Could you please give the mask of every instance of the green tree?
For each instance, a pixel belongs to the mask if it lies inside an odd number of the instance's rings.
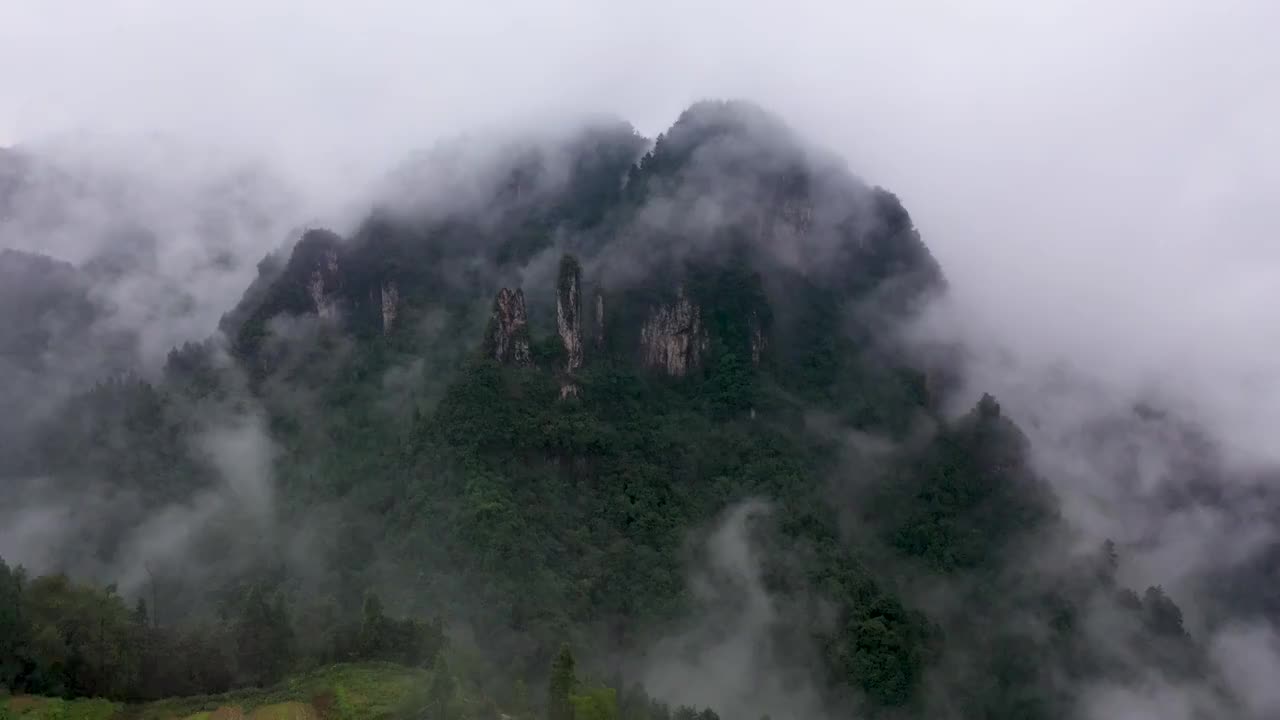
[[[1166,636],[1178,638],[1185,636],[1186,632],[1183,626],[1183,618],[1181,610],[1160,586],[1147,587],[1142,599],[1143,618],[1146,628],[1152,633],[1158,636]]]
[[[618,720],[619,715],[616,691],[611,688],[602,688],[598,689],[590,689],[570,696],[574,720]]]
[[[23,594],[23,614],[30,627],[29,653],[26,660],[35,667],[26,682],[31,690],[47,694],[121,697],[135,684],[139,660],[131,614],[113,587],[101,588],[74,583],[64,575],[48,575],[34,579]]]
[[[385,615],[380,598],[374,593],[370,592],[365,596],[362,613],[362,620],[357,645],[357,652],[359,657],[365,659],[383,659],[393,641],[391,635],[391,623]]]
[[[553,662],[549,681],[548,698],[548,720],[574,720],[574,708],[571,698],[576,682],[574,657],[568,645],[564,643]]]
[[[148,627],[149,621],[149,615],[145,599],[140,597],[137,601],[133,613],[133,620],[136,625],[142,628]]]
[[[28,631],[22,610],[24,575],[22,567],[10,568],[0,557],[0,687],[12,689],[22,668],[21,657]]]
[[[267,685],[279,680],[287,671],[292,661],[294,635],[282,595],[270,599],[260,585],[254,585],[248,593],[235,626],[235,639],[240,670],[246,681],[258,685]]]
[[[445,638],[442,620],[438,617],[427,623],[409,618],[391,621],[393,636],[391,646],[394,661],[410,666],[433,665],[445,646]]]

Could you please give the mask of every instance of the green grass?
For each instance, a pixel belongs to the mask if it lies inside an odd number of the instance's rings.
[[[6,699],[5,708],[11,717],[27,720],[112,720],[120,714],[124,705],[100,699],[80,699],[72,700],[27,696],[14,696]]]
[[[295,701],[260,706],[251,713],[248,720],[319,720],[318,710],[314,704]]]
[[[320,715],[330,720],[383,720],[392,716],[394,710],[417,689],[426,687],[430,676],[429,671],[385,663],[371,663],[356,665],[338,665],[326,667],[293,679],[288,683],[307,695],[309,703],[320,699],[321,706],[327,694],[332,696],[333,711]]]
[[[427,686],[430,675],[429,671],[386,663],[333,664],[291,678],[274,687],[242,689],[223,694],[166,699],[150,703],[127,705],[96,699],[69,700],[29,696],[0,697],[0,710],[6,710],[13,720],[390,720],[414,691]]]

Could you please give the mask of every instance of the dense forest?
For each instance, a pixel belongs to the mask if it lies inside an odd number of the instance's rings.
[[[157,373],[133,361],[130,330],[103,324],[93,289],[106,272],[130,273],[128,255],[111,271],[7,250],[0,258],[6,402],[28,410],[3,419],[4,547],[23,555],[0,563],[0,687],[14,693],[140,701],[269,685],[325,664],[374,660],[430,669],[432,681],[403,717],[682,718],[1092,718],[1084,689],[1161,683],[1197,688],[1216,717],[1252,717],[1161,585],[1125,586],[1122,549],[1068,523],[1053,485],[1038,470],[1029,438],[994,396],[968,391],[963,348],[914,347],[900,332],[948,283],[895,195],[862,181],[764,110],[740,102],[695,104],[652,143],[623,123],[590,125],[562,138],[415,156],[388,179],[384,199],[349,233],[310,227],[257,264],[257,276],[211,335],[174,347]],[[1164,422],[1143,407],[1125,422]],[[0,185],[0,201],[11,201],[20,179]]]

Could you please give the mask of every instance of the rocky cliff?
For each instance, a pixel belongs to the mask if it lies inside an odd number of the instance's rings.
[[[581,314],[581,269],[577,260],[571,255],[564,255],[561,261],[557,286],[556,309],[557,329],[566,354],[565,372],[571,374],[581,368],[584,362],[583,332]]]
[[[380,300],[382,323],[382,332],[389,335],[393,328],[399,308],[399,291],[398,284],[394,281],[388,281],[381,284],[380,293]]]
[[[494,168],[493,198],[482,188],[469,205],[407,213],[375,211],[348,239],[323,231],[308,231],[289,255],[263,261],[259,280],[224,325],[245,357],[255,357],[276,315],[319,315],[329,329],[366,342],[381,338],[382,361],[414,362],[443,353],[440,342],[417,328],[444,325],[475,338],[485,303],[491,300],[482,353],[503,364],[538,366],[553,374],[563,396],[591,394],[589,367],[600,357],[617,367],[673,378],[699,378],[740,390],[755,381],[734,373],[769,373],[786,388],[817,398],[831,397],[820,388],[850,374],[877,329],[849,310],[874,304],[875,324],[884,325],[880,298],[908,296],[940,276],[897,198],[861,183],[843,167],[816,160],[807,147],[767,113],[739,104],[705,103],[693,107],[637,161],[635,136],[628,131],[591,132],[554,151],[515,154],[510,168]],[[561,260],[549,274],[539,260],[554,247]],[[564,164],[568,176],[548,171]]]
[[[605,323],[605,300],[602,292],[597,291],[595,295],[594,304],[595,310],[594,345],[597,351],[603,350],[605,341],[606,324]]]
[[[336,248],[330,248],[323,253],[322,257],[317,259],[309,277],[307,285],[308,295],[312,302],[314,312],[322,318],[331,319],[336,315],[336,305],[334,298],[339,286],[339,271],[338,254]]]
[[[759,366],[766,344],[766,340],[763,326],[758,311],[753,310],[749,317],[748,323],[750,336],[749,340],[750,344],[750,355],[753,366]]]
[[[502,288],[495,298],[484,343],[484,353],[500,363],[522,365],[530,365],[532,360],[526,306],[523,291],[518,288],[513,292],[506,288]]]
[[[640,331],[640,340],[643,362],[647,367],[660,370],[673,377],[682,377],[699,368],[711,344],[703,323],[701,308],[686,296],[685,291],[681,286],[674,301],[652,307]]]

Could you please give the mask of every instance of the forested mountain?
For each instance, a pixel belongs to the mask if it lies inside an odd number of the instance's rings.
[[[415,157],[388,179],[383,202],[349,233],[315,227],[257,264],[257,275],[211,336],[173,348],[160,374],[149,374],[108,336],[96,335],[95,273],[132,274],[134,260],[76,266],[23,252],[0,254],[3,371],[14,392],[41,381],[67,388],[46,413],[5,412],[5,487],[0,574],[0,686],[31,693],[139,700],[274,683],[290,672],[337,661],[379,659],[455,673],[482,702],[449,707],[445,685],[412,711],[424,717],[505,713],[517,717],[669,717],[677,704],[676,717],[1068,718],[1109,716],[1098,697],[1136,687],[1195,688],[1188,717],[1252,717],[1253,707],[1212,659],[1207,634],[1190,633],[1179,607],[1158,584],[1126,587],[1118,548],[1067,523],[1053,485],[1038,470],[1030,438],[990,394],[961,398],[969,412],[951,413],[965,370],[960,347],[919,352],[900,331],[946,288],[946,278],[893,193],[865,183],[764,110],[742,102],[694,104],[652,143],[623,123],[596,123],[566,135]],[[1249,588],[1258,571],[1233,579]]]

